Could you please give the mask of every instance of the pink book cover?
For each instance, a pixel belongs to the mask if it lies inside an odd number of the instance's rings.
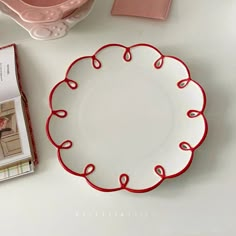
[[[112,8],[111,13],[113,15],[120,15],[133,16],[150,18],[164,20],[168,17],[168,15],[172,0],[120,0],[115,0]]]

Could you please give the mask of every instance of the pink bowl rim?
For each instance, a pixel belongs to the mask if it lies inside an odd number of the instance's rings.
[[[14,0],[16,1],[8,0],[1,0],[2,3],[19,15],[20,18],[24,21],[31,23],[41,23],[52,22],[57,21],[63,18],[71,12],[80,7],[88,1],[86,0],[66,0],[62,3],[51,6],[37,6],[31,5],[21,0]]]

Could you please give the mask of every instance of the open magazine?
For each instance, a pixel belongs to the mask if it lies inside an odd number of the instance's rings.
[[[14,44],[0,48],[0,181],[9,179],[34,172],[34,167],[38,162],[33,138],[32,129],[30,122],[29,112],[26,98],[22,90],[18,71],[17,60],[16,45]]]

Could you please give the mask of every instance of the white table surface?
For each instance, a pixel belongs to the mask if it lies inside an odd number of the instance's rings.
[[[47,236],[82,235],[146,235],[179,236],[205,235],[209,236],[236,235],[235,218],[236,206],[235,202],[236,196],[236,123],[236,65],[236,1],[232,0],[174,0],[171,9],[169,19],[165,22],[133,17],[115,17],[110,15],[113,0],[98,0],[91,15],[73,28],[67,36],[61,39],[50,41],[38,41],[31,39],[27,32],[6,16],[0,15],[0,46],[16,43],[18,47],[22,80],[24,89],[29,101],[31,115],[40,162],[35,174],[2,183],[0,187],[0,234],[8,236],[29,235]],[[205,142],[196,152],[194,160],[189,170],[180,177],[166,181],[154,191],[144,194],[133,194],[126,192],[104,193],[91,189],[84,180],[73,176],[64,171],[57,160],[55,149],[48,140],[45,131],[45,122],[49,113],[48,102],[48,95],[54,84],[63,79],[67,66],[76,58],[83,55],[90,55],[103,44],[114,42],[129,45],[141,42],[151,43],[156,46],[165,54],[174,55],[184,60],[188,65],[192,74],[192,78],[196,80],[204,87],[208,98],[206,114],[209,125],[209,133]]]

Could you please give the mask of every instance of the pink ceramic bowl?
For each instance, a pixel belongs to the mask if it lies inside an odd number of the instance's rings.
[[[87,2],[87,0],[0,0],[0,1],[16,13],[17,13],[22,20],[31,23],[39,23],[52,22],[57,21],[69,15],[76,9],[83,5],[83,4]]]
[[[60,38],[65,36],[71,29],[73,27],[88,16],[92,10],[94,5],[95,5],[95,0],[88,0],[87,2],[80,7],[74,10],[73,13],[68,16],[64,18],[54,22],[40,23],[31,23],[24,21],[20,18],[18,14],[17,14],[5,5],[0,1],[0,12],[1,12],[12,19],[19,25],[25,29],[29,33],[31,37],[37,40],[48,40]],[[1,128],[1,119],[0,121],[0,130]]]

